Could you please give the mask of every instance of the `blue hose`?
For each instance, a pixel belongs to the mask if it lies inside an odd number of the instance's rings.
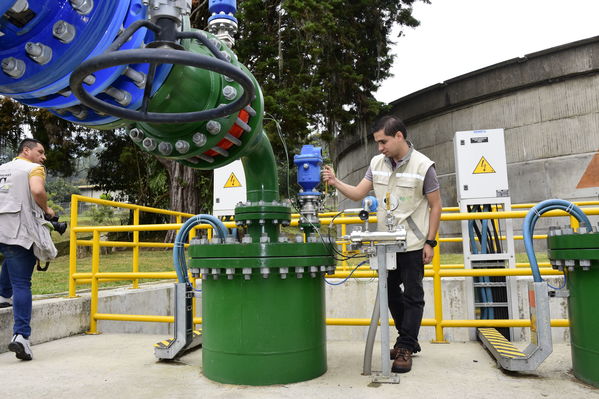
[[[474,255],[479,253],[478,248],[478,246],[475,239],[474,228],[474,220],[469,220],[468,223],[469,239],[470,243],[471,251]]]
[[[227,235],[227,229],[221,221],[212,215],[201,214],[192,217],[186,221],[178,232],[175,239],[173,254],[173,261],[175,270],[180,283],[189,283],[187,269],[184,252],[184,246],[188,239],[189,232],[197,225],[205,223],[210,224],[221,239],[225,239]]]
[[[577,206],[568,201],[557,199],[548,199],[538,204],[529,211],[523,222],[523,238],[526,251],[532,271],[534,282],[543,282],[538,266],[535,251],[534,253],[533,237],[534,229],[536,222],[542,214],[551,210],[558,209],[563,210],[575,217],[580,223],[590,229],[591,227],[591,222],[581,209]]]

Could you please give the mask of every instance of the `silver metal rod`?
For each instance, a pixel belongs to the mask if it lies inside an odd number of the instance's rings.
[[[365,348],[363,366],[363,370],[362,375],[372,375],[372,362],[373,350],[380,313],[379,290],[377,285],[377,290],[375,302],[367,335],[366,343]]]
[[[388,358],[389,348],[389,325],[387,287],[387,276],[386,253],[385,245],[377,245],[378,275],[378,285],[380,309],[381,339],[381,364],[382,376],[386,377],[390,377],[391,373],[391,366]]]

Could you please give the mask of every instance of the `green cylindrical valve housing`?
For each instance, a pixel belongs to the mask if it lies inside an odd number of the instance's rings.
[[[326,370],[326,343],[324,273],[334,271],[334,260],[330,253],[329,243],[317,242],[302,243],[301,235],[291,243],[286,237],[278,242],[270,242],[269,235],[263,235],[259,242],[254,242],[249,236],[240,242],[191,244],[189,251],[191,258],[190,267],[200,269],[202,274],[203,300],[203,373],[210,379],[225,383],[249,385],[263,385],[282,384],[308,380],[322,375]]]
[[[592,385],[599,387],[599,341],[597,337],[599,333],[599,319],[595,313],[599,306],[599,233],[573,234],[559,234],[548,236],[548,254],[554,267],[563,268],[565,271],[569,293],[568,304],[570,324],[572,359],[574,375],[581,380]]]

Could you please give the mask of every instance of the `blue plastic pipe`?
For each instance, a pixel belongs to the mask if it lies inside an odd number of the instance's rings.
[[[577,206],[568,201],[559,199],[550,199],[542,202],[531,208],[524,220],[523,225],[523,238],[526,251],[532,271],[534,281],[539,283],[543,281],[539,270],[535,252],[534,253],[533,235],[536,222],[542,214],[551,210],[559,209],[565,211],[576,218],[580,223],[590,229],[591,227],[591,222],[581,209]]]
[[[225,239],[227,235],[227,229],[221,221],[212,215],[200,214],[191,218],[186,221],[178,232],[175,239],[173,254],[173,261],[175,270],[180,283],[189,283],[187,269],[184,252],[184,245],[188,240],[189,232],[197,225],[206,223],[211,225],[221,239]]]

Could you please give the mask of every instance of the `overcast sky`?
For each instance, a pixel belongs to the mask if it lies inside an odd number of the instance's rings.
[[[566,43],[599,35],[599,0],[431,0],[431,4],[417,3],[414,7],[414,16],[422,22],[418,28],[406,28],[402,37],[398,39],[393,52],[397,55],[392,70],[395,76],[387,80],[375,95],[378,100],[388,102],[437,83],[506,60]]]

